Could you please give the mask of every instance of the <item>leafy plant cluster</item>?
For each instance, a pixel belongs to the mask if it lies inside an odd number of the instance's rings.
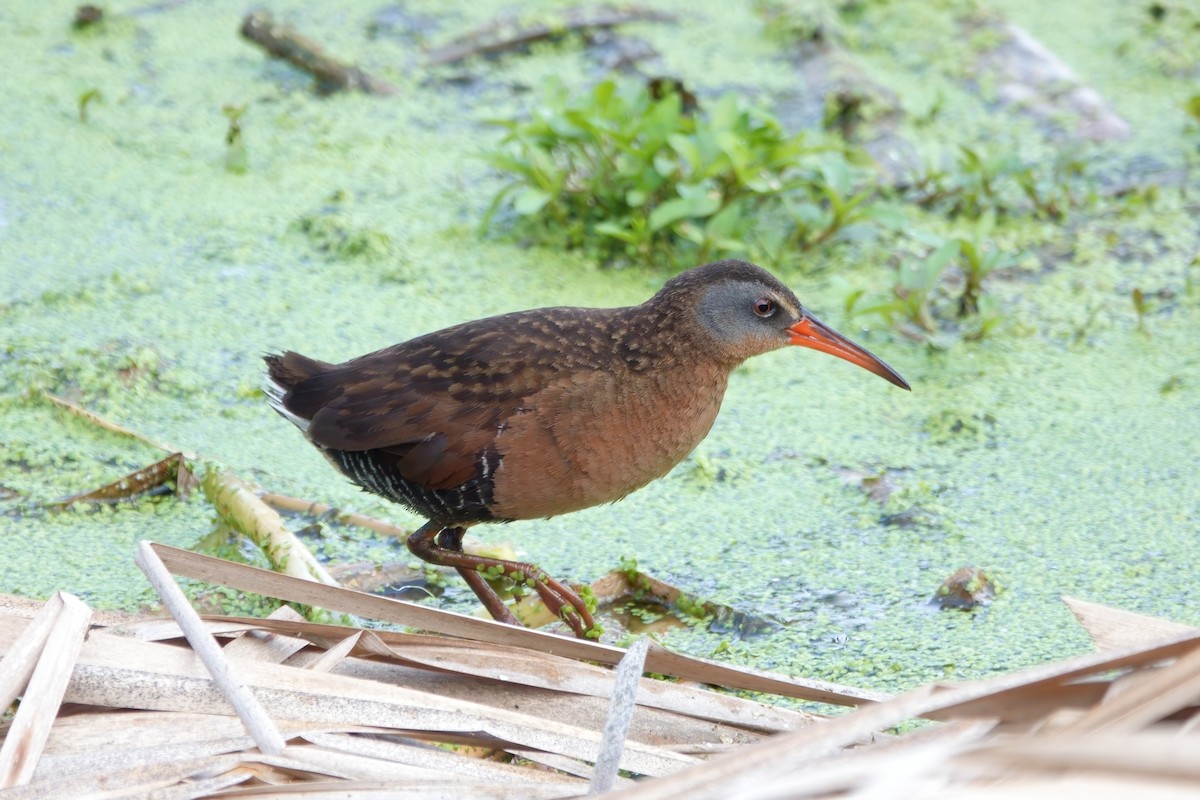
[[[845,22],[858,20],[863,14],[865,3],[861,0],[787,0],[755,0],[753,7],[763,22],[765,34],[772,40],[786,44],[810,41],[817,42],[838,41],[844,38]]]
[[[1124,58],[1136,55],[1166,75],[1186,78],[1194,76],[1200,64],[1200,8],[1191,0],[1153,0],[1147,4],[1132,3],[1123,9],[1126,37],[1116,48],[1116,56]]]
[[[900,257],[896,265],[896,280],[887,296],[871,296],[861,290],[852,292],[846,299],[846,312],[851,315],[875,315],[911,338],[945,346],[958,338],[977,339],[989,334],[1002,319],[994,298],[983,294],[983,282],[996,271],[1015,266],[1018,255],[1002,249],[990,238],[996,218],[990,212],[963,230],[947,236],[918,231],[909,232],[917,251]]]
[[[916,180],[898,190],[906,200],[955,221],[956,230],[947,235],[909,230],[910,251],[897,259],[895,281],[886,297],[872,296],[857,290],[845,300],[848,314],[877,316],[909,337],[944,347],[960,338],[978,339],[992,332],[1002,319],[995,299],[984,294],[984,283],[991,275],[1015,265],[1020,254],[1002,250],[992,237],[999,221],[1025,216],[1061,222],[1072,209],[1093,200],[1093,192],[1081,158],[1064,156],[1047,163],[1030,162],[1014,152],[962,147],[951,168],[927,168]]]
[[[953,167],[928,167],[902,190],[907,199],[927,209],[938,211],[952,217],[978,219],[989,212],[1001,218],[1031,215],[1056,221],[1063,219],[1070,210],[1090,199],[1084,161],[1076,157],[1059,158],[1047,164],[1024,160],[1012,151],[990,152],[986,149],[961,146]]]
[[[725,94],[707,110],[693,106],[680,86],[664,81],[646,84],[605,80],[582,98],[572,98],[562,83],[552,83],[528,120],[496,120],[506,132],[500,149],[485,155],[489,162],[513,178],[494,199],[484,220],[485,229],[504,206],[516,213],[518,230],[540,243],[569,248],[587,248],[605,262],[689,264],[734,255],[776,264],[782,256],[830,241],[866,235],[876,212],[865,202],[875,191],[841,149],[809,140],[804,134],[787,135],[773,115],[744,103],[733,93]]]
[[[602,262],[689,265],[732,255],[776,266],[804,251],[836,241],[860,239],[906,227],[895,203],[909,203],[955,222],[948,235],[910,230],[898,241],[895,280],[886,293],[853,292],[846,300],[848,314],[877,316],[913,339],[939,344],[988,335],[1001,319],[999,308],[983,288],[989,276],[1014,265],[1017,255],[1000,249],[992,236],[999,222],[1018,217],[1058,221],[1092,197],[1082,160],[1074,156],[1039,164],[1012,152],[963,147],[946,168],[925,168],[915,179],[899,187],[880,186],[874,173],[859,165],[859,152],[800,134],[788,136],[775,118],[727,93],[705,109],[677,83],[605,80],[582,97],[573,97],[559,81],[550,84],[528,119],[495,121],[505,132],[500,147],[484,157],[511,179],[494,198],[483,221],[485,230],[503,208],[509,211],[514,230],[534,242],[562,248],[583,248]]]

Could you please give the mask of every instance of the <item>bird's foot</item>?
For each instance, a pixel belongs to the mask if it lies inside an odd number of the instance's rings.
[[[464,529],[459,527],[444,528],[430,522],[409,537],[408,546],[413,553],[427,562],[455,568],[472,589],[495,620],[520,627],[520,622],[489,583],[488,579],[502,578],[512,581],[515,586],[526,586],[536,591],[550,613],[563,620],[578,638],[599,639],[602,629],[592,618],[592,609],[577,592],[554,579],[533,564],[465,553],[460,549]]]
[[[474,592],[494,619],[503,623],[520,627],[521,623],[488,582],[481,572],[474,569],[459,567],[457,571],[468,585]]]
[[[598,639],[603,629],[595,623],[592,613],[594,609],[594,601],[590,604],[576,591],[553,578],[531,563],[510,561],[464,554],[467,558],[476,560],[475,575],[487,586],[487,579],[506,579],[518,587],[527,587],[535,590],[550,613],[567,624],[578,638]],[[488,584],[488,590],[503,610],[494,609],[477,589],[477,593],[495,619],[513,624],[518,624],[511,612],[499,599],[494,590]],[[474,589],[474,581],[469,581]]]

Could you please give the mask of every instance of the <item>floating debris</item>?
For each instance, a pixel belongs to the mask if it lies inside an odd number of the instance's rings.
[[[878,471],[870,472],[843,467],[839,467],[834,470],[844,484],[858,488],[866,495],[868,499],[882,506],[886,504],[893,493],[902,487],[896,476],[903,470],[894,470],[885,468]]]
[[[995,586],[990,577],[979,567],[962,567],[949,576],[939,587],[928,603],[942,609],[970,610],[990,604],[995,597]]]
[[[263,501],[254,487],[228,471],[209,468],[201,482],[205,495],[221,519],[256,544],[267,557],[273,568],[284,574],[336,586],[336,582],[300,540],[285,527],[278,513]]]
[[[316,78],[318,93],[327,94],[341,90],[357,90],[376,95],[391,95],[397,92],[396,88],[385,82],[352,65],[345,64],[326,54],[320,46],[290,26],[276,22],[268,12],[257,11],[247,15],[241,27],[241,36],[264,48],[271,55],[285,60]]]
[[[686,624],[702,624],[715,633],[731,634],[739,638],[750,638],[771,633],[779,629],[781,624],[769,618],[710,601],[697,599],[675,586],[638,570],[635,563],[630,562],[592,582],[589,587],[600,611],[622,623],[622,627],[631,632],[659,632]],[[512,611],[526,626],[537,627],[553,622],[554,618],[536,596],[531,595],[516,603]]]
[[[847,140],[857,143],[873,158],[884,181],[895,183],[916,169],[920,162],[916,149],[901,133],[905,114],[895,93],[872,79],[848,51],[832,43],[818,40],[797,42],[793,47],[793,61],[803,89],[789,93],[782,98],[778,114],[784,123],[798,128],[834,130]]]
[[[77,30],[81,30],[92,27],[103,21],[104,17],[104,10],[96,5],[86,4],[77,7],[71,26]]]
[[[143,496],[153,496],[173,493],[185,498],[199,483],[188,468],[187,462],[182,453],[175,453],[165,458],[135,471],[117,480],[93,490],[74,495],[47,507],[52,511],[63,511],[77,504],[108,504],[125,501],[131,501]]]
[[[675,16],[658,11],[631,6],[619,7],[581,4],[557,11],[554,20],[522,26],[514,17],[498,18],[427,53],[427,63],[435,66],[455,63],[477,56],[489,56],[526,47],[534,42],[561,37],[570,33],[612,28],[626,23],[642,21],[667,22],[675,20]]]

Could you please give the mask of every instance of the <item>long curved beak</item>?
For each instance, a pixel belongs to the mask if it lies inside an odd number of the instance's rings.
[[[790,344],[805,347],[836,356],[871,372],[906,390],[910,390],[909,384],[891,367],[865,349],[855,344],[814,317],[805,312],[800,320],[787,328],[790,336]]]

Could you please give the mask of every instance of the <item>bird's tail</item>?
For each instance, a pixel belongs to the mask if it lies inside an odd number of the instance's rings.
[[[303,431],[307,431],[311,420],[296,412],[291,406],[289,394],[293,388],[307,380],[328,370],[331,365],[291,351],[280,354],[269,354],[262,356],[267,365],[268,375],[263,388],[273,409]]]

